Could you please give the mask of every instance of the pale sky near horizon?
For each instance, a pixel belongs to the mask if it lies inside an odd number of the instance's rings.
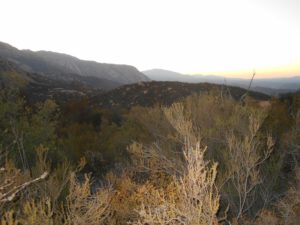
[[[81,59],[92,60],[101,62],[133,65],[140,70],[159,68],[192,74],[199,73],[243,77],[250,77],[254,67],[257,72],[257,77],[281,76],[291,76],[300,75],[300,0],[132,0],[4,0],[0,0],[1,17],[0,40],[21,49],[42,50],[55,51],[72,55]]]

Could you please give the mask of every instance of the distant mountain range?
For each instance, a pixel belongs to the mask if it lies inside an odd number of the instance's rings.
[[[87,83],[89,83],[93,86],[105,90],[125,84],[135,83],[149,80],[144,74],[138,71],[135,67],[127,65],[122,65],[99,63],[98,62],[81,60],[75,57],[69,55],[46,51],[38,51],[36,52],[28,50],[21,50],[0,41],[0,58],[14,63],[21,69],[31,73],[35,73],[50,77],[51,79],[66,80],[80,79]]]
[[[244,88],[248,88],[250,81],[249,79],[231,78],[209,75],[186,75],[166,70],[156,69],[140,72],[134,66],[101,63],[90,61],[81,60],[75,57],[64,54],[46,51],[40,51],[20,50],[6,43],[0,42],[0,65],[5,74],[11,74],[8,76],[0,76],[0,85],[6,84],[15,79],[11,79],[11,77],[16,77],[20,80],[24,80],[29,81],[29,87],[36,87],[40,84],[48,87],[49,91],[45,92],[45,96],[51,95],[52,91],[62,88],[69,93],[75,91],[85,90],[84,93],[96,91],[107,91],[118,87],[124,85],[150,81],[174,81],[188,83],[210,83]],[[271,95],[276,95],[300,90],[300,76],[295,77],[283,78],[261,79],[255,78],[251,86],[251,90]],[[13,74],[19,76],[11,76]]]
[[[223,85],[204,83],[161,82],[154,81],[123,85],[119,87],[111,87],[112,90],[100,90],[95,87],[99,81],[103,85],[103,80],[99,80],[95,77],[85,77],[73,74],[63,74],[64,79],[58,79],[55,75],[54,77],[42,74],[28,72],[21,68],[16,64],[5,59],[0,58],[0,90],[6,87],[11,88],[17,87],[26,98],[29,103],[34,103],[53,98],[56,102],[64,104],[72,100],[89,99],[92,105],[107,108],[119,109],[130,108],[134,106],[152,106],[156,104],[169,105],[176,101],[181,99],[194,93],[208,93],[217,90],[221,90],[224,95],[229,95],[235,99],[240,99],[247,91],[241,88],[228,86],[225,90]],[[270,97],[264,94],[251,91],[247,94],[257,100],[268,100]],[[105,85],[111,85],[109,83]]]
[[[160,69],[154,69],[152,70],[142,71],[147,76],[152,80],[159,81],[175,81],[191,83],[201,83],[205,82],[210,83],[227,85],[240,87],[244,88],[248,88],[251,79],[229,78],[220,76],[206,75],[186,75],[171,71]],[[271,95],[276,95],[289,92],[294,92],[300,90],[300,76],[294,76],[296,77],[282,78],[275,78],[261,79],[255,78],[251,86],[251,90],[260,92]]]

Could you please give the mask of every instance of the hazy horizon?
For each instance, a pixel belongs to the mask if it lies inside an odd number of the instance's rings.
[[[247,78],[251,77],[254,67],[257,72],[257,78],[272,77],[291,77],[300,75],[300,13],[300,2],[296,0],[269,0],[261,1],[257,0],[201,1],[143,1],[139,0],[81,1],[44,1],[32,0],[26,1],[10,0],[2,3],[3,11],[0,15],[1,21],[5,21],[1,27],[2,33],[0,40],[20,49],[41,50],[57,52],[71,55],[84,60],[91,60],[103,63],[125,64],[134,66],[141,71],[157,68],[173,71],[184,74],[197,74]]]

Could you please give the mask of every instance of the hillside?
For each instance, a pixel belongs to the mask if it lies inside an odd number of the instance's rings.
[[[98,95],[92,98],[92,102],[97,105],[101,107],[110,108],[129,108],[137,105],[146,107],[156,105],[156,104],[169,105],[178,100],[182,99],[187,96],[191,95],[195,93],[207,93],[212,92],[215,90],[223,90],[224,95],[230,94],[234,99],[238,99],[247,92],[246,90],[241,88],[235,87],[225,87],[220,85],[205,83],[191,84],[193,83],[169,82],[161,82],[153,81],[151,82],[146,82],[135,84],[122,86],[115,89]],[[263,94],[259,93],[250,91],[249,94],[252,97],[259,100],[268,100],[270,96]]]
[[[59,79],[55,77],[48,76],[35,73],[30,73],[25,71],[15,64],[9,61],[0,58],[0,87],[4,89],[5,88],[16,88],[23,92],[29,102],[44,101],[48,99],[54,99],[58,102],[64,102],[68,101],[72,99],[79,99],[83,97],[86,97],[94,93],[98,93],[104,91],[97,88],[99,86],[104,84],[108,88],[115,88],[121,84],[94,77],[84,77],[74,74],[64,74],[63,79]]]
[[[133,106],[153,106],[157,104],[169,105],[176,101],[181,99],[194,93],[208,93],[217,89],[223,91],[224,95],[230,94],[234,99],[239,99],[242,95],[246,93],[245,89],[234,87],[225,87],[221,85],[205,83],[200,83],[162,82],[141,82],[136,84],[122,85],[106,80],[94,77],[85,77],[75,74],[63,74],[63,80],[56,76],[49,76],[41,74],[27,72],[14,63],[0,58],[0,86],[5,87],[18,87],[24,92],[29,102],[45,101],[47,99],[54,99],[58,102],[66,102],[72,99],[91,98],[91,102],[95,105],[105,108],[130,108]],[[265,100],[270,98],[266,95],[250,91],[249,95],[260,100]],[[99,89],[96,87],[105,84],[107,89]]]
[[[3,184],[8,176],[19,185],[35,182],[11,202],[5,202],[2,212],[5,224],[18,224],[8,222],[17,220],[32,221],[32,215],[36,217],[37,224],[47,218],[50,224],[64,225],[64,218],[84,218],[69,224],[95,224],[99,211],[107,214],[100,213],[100,219],[105,218],[105,224],[117,225],[130,224],[135,213],[145,204],[152,206],[154,211],[161,206],[161,196],[167,196],[163,201],[176,206],[178,198],[184,197],[182,201],[198,207],[194,202],[195,195],[190,195],[188,202],[182,194],[183,186],[182,180],[192,183],[195,191],[205,182],[212,181],[204,186],[217,192],[203,192],[210,199],[204,204],[209,205],[211,196],[215,196],[218,205],[216,209],[228,212],[227,221],[235,221],[239,214],[239,208],[232,207],[239,204],[239,189],[231,188],[240,184],[249,184],[243,194],[252,188],[258,194],[246,196],[252,201],[247,205],[254,213],[244,211],[241,224],[285,224],[271,222],[287,212],[276,205],[286,204],[289,209],[299,204],[299,191],[296,177],[299,165],[299,114],[300,98],[293,94],[281,99],[273,98],[268,107],[258,107],[255,101],[235,102],[245,93],[244,89],[232,87],[223,90],[223,96],[218,90],[223,86],[210,84],[193,84],[174,82],[149,82],[123,86],[99,95],[93,99],[94,108],[86,98],[80,99],[79,88],[63,86],[63,92],[54,92],[62,99],[69,90],[77,91],[77,97],[67,99],[66,104],[56,104],[50,99],[36,105],[26,103],[6,90],[0,91],[0,112],[1,144],[9,160],[2,164],[0,177]],[[23,72],[9,62],[3,61],[0,71],[2,85],[11,87],[18,84],[22,87],[31,87],[30,93],[44,95],[44,90],[53,91],[50,80],[42,81],[43,76]],[[259,93],[249,92],[253,99],[268,100],[268,96]],[[8,193],[15,183],[10,183],[2,192]],[[64,210],[65,206],[80,210],[81,215],[76,211]],[[49,211],[43,206],[57,201]],[[265,195],[267,191],[271,196],[267,206]],[[237,180],[240,171],[247,175]],[[299,209],[295,208],[292,215],[299,215]],[[288,216],[294,221],[299,221],[297,216]],[[185,98],[193,93],[202,93]],[[194,215],[199,215],[200,207]],[[193,193],[190,187],[187,193]],[[279,199],[272,196],[284,196]],[[122,110],[137,105],[129,110]],[[88,217],[91,210],[93,217]],[[148,224],[145,222],[132,225]],[[253,176],[260,180],[252,180]],[[265,218],[263,222],[255,222]],[[14,210],[14,215],[8,213]],[[164,221],[160,225],[168,224]],[[104,204],[105,210],[101,210]],[[48,217],[48,211],[52,216]]]
[[[36,52],[28,50],[20,50],[0,41],[0,57],[13,62],[25,71],[33,73],[37,73],[49,76],[56,77],[56,79],[64,79],[64,74],[75,74],[86,77],[94,77],[110,81],[113,83],[127,84],[150,80],[145,75],[138,71],[135,67],[126,65],[107,64],[90,61],[81,60],[75,57],[69,55],[46,51],[40,51]],[[98,88],[107,89],[107,82],[102,84],[98,83]]]

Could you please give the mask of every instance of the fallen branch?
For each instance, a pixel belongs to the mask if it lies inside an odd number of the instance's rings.
[[[18,186],[13,187],[11,190],[5,193],[4,194],[0,192],[0,201],[1,203],[5,203],[13,201],[16,197],[18,193],[19,193],[26,188],[34,183],[36,183],[42,180],[46,179],[49,174],[47,171],[40,176],[30,181],[24,183]],[[1,186],[0,188],[1,190]]]

